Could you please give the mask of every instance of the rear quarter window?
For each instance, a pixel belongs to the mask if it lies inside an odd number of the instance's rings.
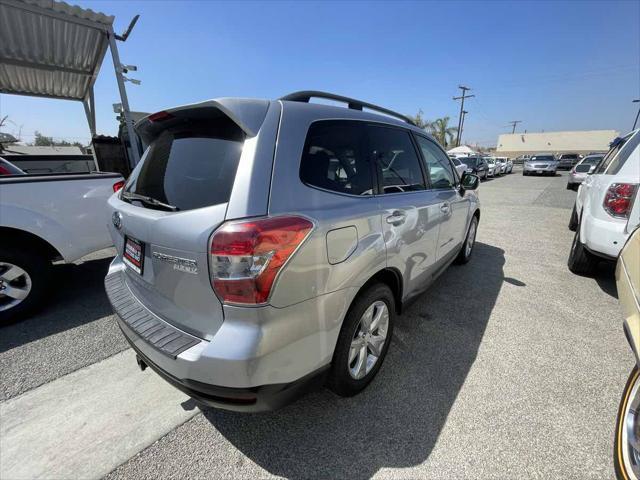
[[[365,152],[364,131],[360,122],[333,120],[315,122],[309,128],[305,142],[300,165],[300,179],[307,185],[343,194],[358,195],[369,195],[373,194],[371,165]]]

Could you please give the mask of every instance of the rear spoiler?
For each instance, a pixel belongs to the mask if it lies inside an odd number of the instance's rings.
[[[220,98],[197,103],[176,107],[151,114],[138,121],[135,125],[135,130],[142,139],[148,142],[153,138],[158,130],[164,129],[164,122],[177,118],[190,118],[210,115],[217,111],[231,120],[249,137],[255,137],[259,130],[266,116],[271,101],[263,100],[236,98]]]

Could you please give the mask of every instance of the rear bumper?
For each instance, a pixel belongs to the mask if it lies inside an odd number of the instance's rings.
[[[129,288],[121,264],[113,263],[105,282],[108,296],[117,315],[120,328],[141,359],[170,383],[205,404],[222,408],[245,411],[269,410],[283,405],[308,388],[330,364],[343,318],[349,303],[349,295],[344,290],[318,297],[285,308],[263,307],[255,308],[225,307],[225,318],[212,340],[200,339],[180,330],[155,314],[137,300]]]
[[[583,213],[582,223],[581,240],[588,251],[606,260],[616,261],[622,248],[627,240],[628,236],[625,232],[625,228],[626,222],[615,219],[607,220],[598,219],[592,216],[587,216]]]
[[[578,185],[582,183],[585,179],[587,175],[569,175],[568,179],[568,183],[574,185]]]
[[[163,379],[192,398],[198,403],[206,406],[241,412],[258,412],[275,410],[286,405],[305,393],[321,387],[324,383],[329,369],[329,364],[293,382],[282,384],[274,384],[248,388],[237,388],[223,387],[207,384],[189,379],[179,379],[160,367],[147,357],[142,352],[131,339],[135,334],[122,321],[118,320],[119,325],[129,343],[137,355],[137,360],[142,369],[149,367]]]

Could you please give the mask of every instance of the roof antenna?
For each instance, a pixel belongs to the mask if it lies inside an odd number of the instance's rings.
[[[117,35],[117,34],[114,35],[115,39],[122,41],[126,41],[131,32],[138,20],[140,16],[141,15],[136,15],[131,21],[128,27],[125,32],[121,35]]]

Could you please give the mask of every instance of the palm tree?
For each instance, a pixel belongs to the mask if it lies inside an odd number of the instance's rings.
[[[434,137],[442,146],[446,148],[453,142],[454,138],[457,133],[457,127],[450,127],[449,124],[450,116],[445,116],[445,117],[436,119],[431,125],[432,129],[430,133],[434,136]]]
[[[423,118],[423,111],[420,109],[415,116],[408,115],[414,122],[417,127],[423,129],[429,133],[433,133],[433,122]]]

